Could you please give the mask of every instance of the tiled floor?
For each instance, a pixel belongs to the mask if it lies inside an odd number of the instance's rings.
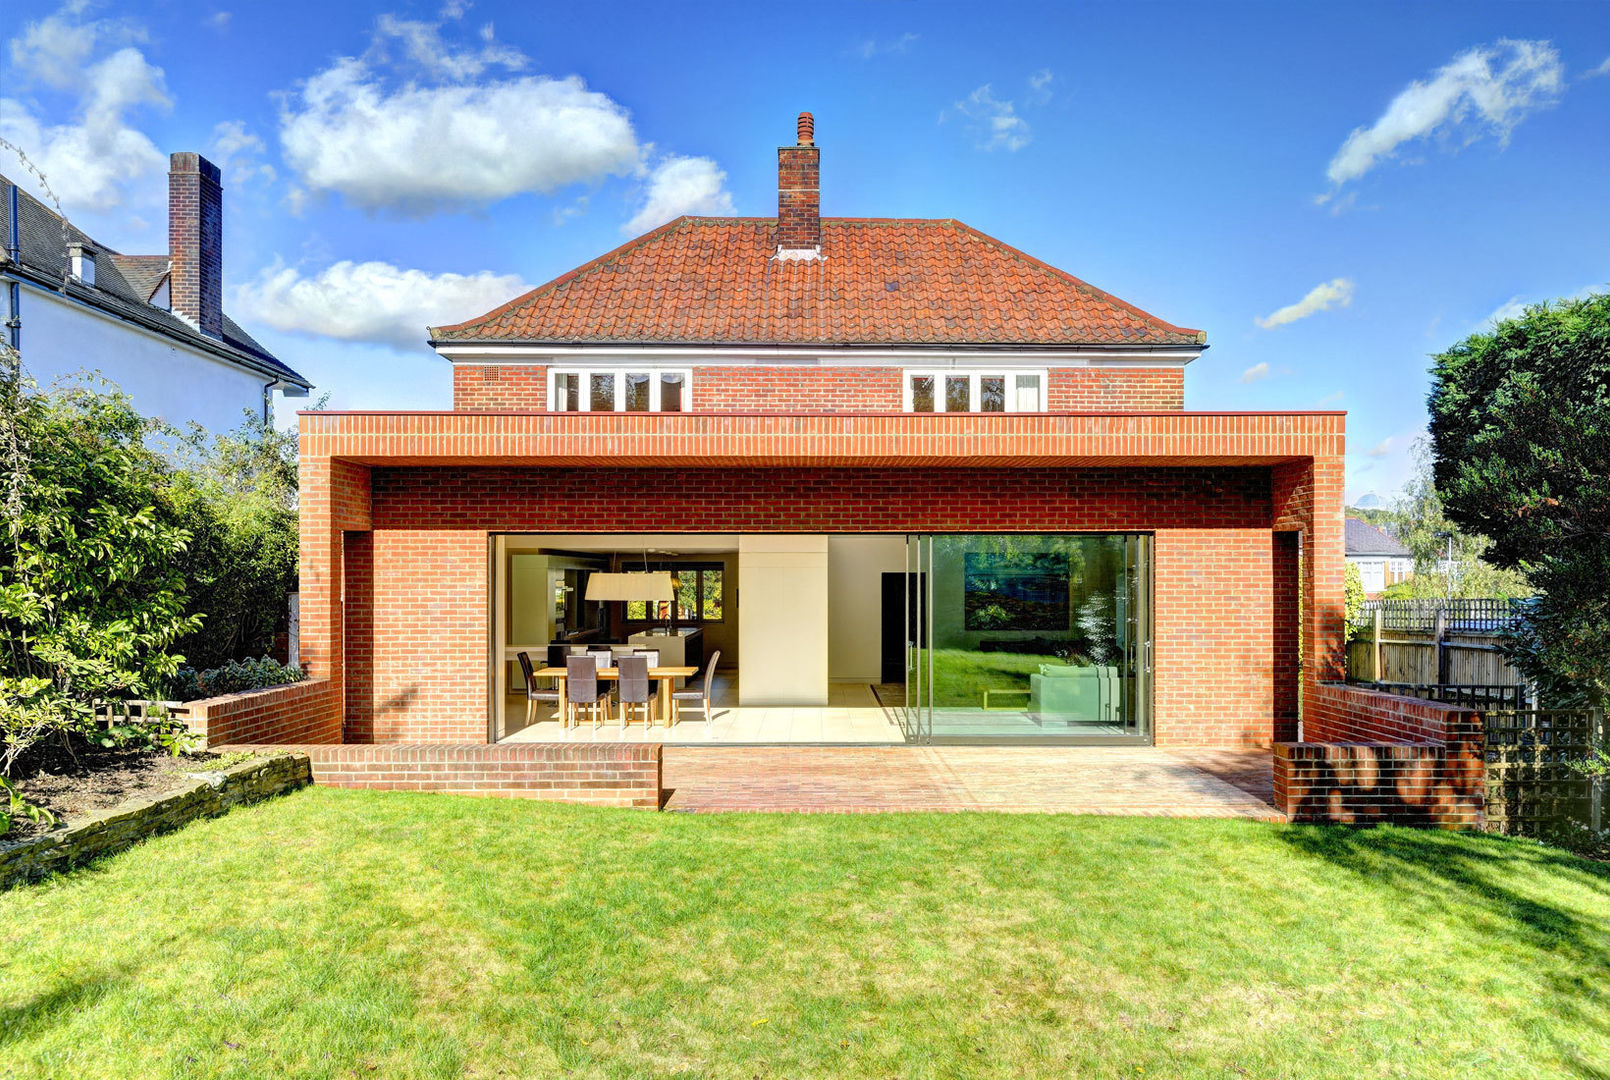
[[[566,732],[556,720],[544,720],[509,734],[503,741],[616,741],[622,739],[679,744],[754,744],[805,743],[835,745],[887,745],[905,742],[893,715],[881,707],[868,684],[830,684],[827,706],[791,707],[738,706],[737,689],[731,677],[717,676],[711,722],[707,725],[697,707],[682,713],[686,717],[669,730],[662,722],[648,729],[639,718],[622,729],[617,719],[596,728],[586,722]],[[510,725],[524,721],[524,699],[510,697],[506,714]]]
[[[668,747],[664,759],[665,810],[691,812],[748,810],[854,812],[993,810],[1165,816],[1215,816],[1283,820],[1272,804],[1271,755],[1261,750],[1170,750],[1144,747],[1052,746],[1024,747],[677,747]]]

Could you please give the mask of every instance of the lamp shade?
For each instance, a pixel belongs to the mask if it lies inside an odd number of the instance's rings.
[[[671,601],[675,595],[671,575],[667,572],[596,572],[589,575],[586,588],[585,599],[589,601]]]

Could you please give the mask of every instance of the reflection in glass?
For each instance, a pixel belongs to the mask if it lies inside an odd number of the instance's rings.
[[[553,407],[554,411],[578,411],[580,407],[581,378],[579,374],[556,374],[554,384],[554,399]]]
[[[650,410],[650,376],[646,373],[627,373],[624,377],[625,384],[624,393],[624,407],[626,411],[645,412]]]
[[[678,412],[683,410],[683,393],[685,377],[682,373],[662,372],[660,376],[660,412]]]
[[[590,410],[596,412],[613,411],[615,406],[615,377],[613,373],[595,373],[590,376]]]
[[[913,376],[911,380],[912,400],[912,411],[924,413],[935,412],[934,379],[930,376]]]
[[[961,412],[970,411],[971,405],[970,380],[968,376],[946,376],[945,381],[945,409],[949,412]]]
[[[980,380],[980,410],[986,412],[1004,412],[1006,405],[1006,381],[1004,377],[996,376],[982,376]]]
[[[1040,411],[1040,375],[1016,375],[1015,382],[1017,398],[1014,411],[1025,412]]]

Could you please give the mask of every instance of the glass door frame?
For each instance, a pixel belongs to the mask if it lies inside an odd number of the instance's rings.
[[[1125,745],[1154,745],[1153,714],[1154,557],[1156,536],[1149,532],[1103,532],[1077,531],[1031,534],[1062,536],[1120,536],[1125,539],[1127,588],[1125,604],[1129,648],[1125,651],[1129,671],[1124,679],[1126,700],[1133,712],[1133,733],[1120,735],[1048,735],[1006,736],[934,734],[933,675],[934,586],[933,545],[935,536],[996,535],[977,533],[906,533],[907,631],[906,697],[901,726],[908,743],[916,745]],[[916,606],[917,619],[911,619],[910,590],[915,586],[923,592]]]

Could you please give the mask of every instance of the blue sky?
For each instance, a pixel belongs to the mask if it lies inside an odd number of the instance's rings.
[[[226,169],[226,306],[272,349],[329,393],[332,407],[437,408],[450,404],[450,368],[423,345],[423,325],[475,315],[681,212],[774,213],[776,145],[792,139],[794,114],[813,110],[823,154],[823,208],[827,215],[957,217],[1174,322],[1206,329],[1212,348],[1188,372],[1189,408],[1349,410],[1349,495],[1396,490],[1424,418],[1427,357],[1517,304],[1606,286],[1610,273],[1610,8],[1602,4],[1171,5],[877,4],[653,6],[468,3],[42,4],[10,0],[0,90],[0,135],[21,145],[56,183],[71,218],[102,241],[126,252],[165,251],[165,154],[201,149]],[[0,170],[18,176],[15,159],[0,151]]]

